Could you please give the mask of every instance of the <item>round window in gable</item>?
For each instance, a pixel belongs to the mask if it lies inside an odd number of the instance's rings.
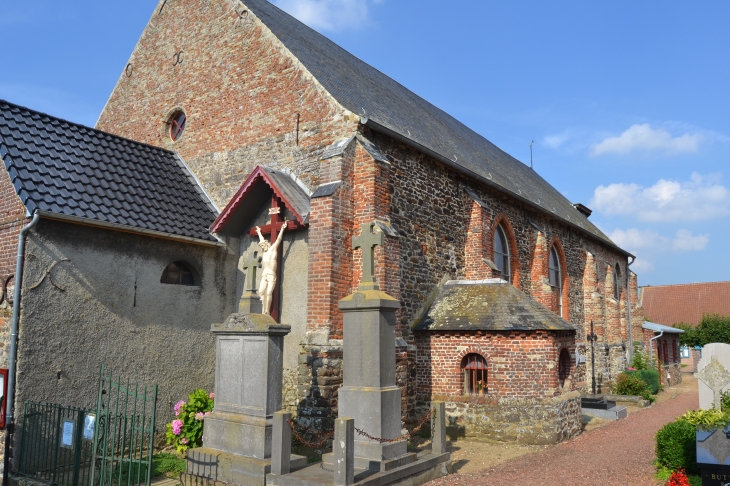
[[[169,136],[173,142],[177,141],[182,135],[184,131],[186,124],[186,115],[183,110],[178,110],[173,113],[168,122],[169,128]]]
[[[195,284],[193,273],[187,265],[181,262],[172,262],[164,270],[161,278],[160,283],[178,285],[194,286]]]

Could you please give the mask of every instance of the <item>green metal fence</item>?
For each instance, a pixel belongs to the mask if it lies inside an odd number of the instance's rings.
[[[85,485],[89,483],[92,460],[94,414],[87,410],[50,404],[27,402],[24,407],[19,458],[19,474],[53,484],[68,486]]]
[[[144,484],[149,485],[151,477],[154,433],[156,416],[157,386],[140,385],[129,381],[124,382],[119,375],[114,379],[111,370],[107,371],[102,363],[100,375],[94,439],[93,460],[94,467],[91,472],[91,486],[127,486]]]

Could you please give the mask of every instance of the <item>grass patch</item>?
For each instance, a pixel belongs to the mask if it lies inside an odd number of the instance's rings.
[[[152,465],[152,477],[164,476],[172,478],[176,478],[181,474],[186,472],[186,462],[184,458],[178,454],[168,453],[161,453],[153,456]]]

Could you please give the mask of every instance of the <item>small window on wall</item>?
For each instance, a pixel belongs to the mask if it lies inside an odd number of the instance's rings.
[[[618,264],[615,265],[614,280],[614,296],[616,300],[620,300],[621,278],[621,272],[620,268]]]
[[[560,386],[564,388],[566,380],[570,377],[571,371],[571,357],[569,353],[566,349],[563,349],[560,354],[559,359],[558,374]]]
[[[188,266],[181,262],[173,262],[168,265],[163,272],[160,282],[164,284],[182,285],[189,286],[194,286],[195,284],[193,274]]]
[[[464,393],[467,395],[482,395],[486,394],[488,390],[487,385],[487,376],[488,372],[486,359],[480,355],[476,354],[469,354],[462,359],[462,367],[464,383]]]
[[[170,139],[174,142],[178,140],[182,135],[185,129],[186,125],[186,114],[182,110],[178,110],[172,114],[168,122],[170,131],[169,133]]]
[[[498,225],[494,234],[494,262],[499,270],[501,278],[511,283],[510,266],[510,255],[505,232],[501,225]]]

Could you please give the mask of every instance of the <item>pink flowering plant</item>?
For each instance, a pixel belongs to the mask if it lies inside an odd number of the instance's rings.
[[[167,433],[166,431],[167,444],[172,444],[178,452],[183,453],[189,448],[199,447],[203,445],[203,429],[205,417],[211,413],[214,403],[214,394],[201,389],[198,389],[189,395],[187,402],[181,400],[175,404],[174,409],[176,418],[167,424]]]

